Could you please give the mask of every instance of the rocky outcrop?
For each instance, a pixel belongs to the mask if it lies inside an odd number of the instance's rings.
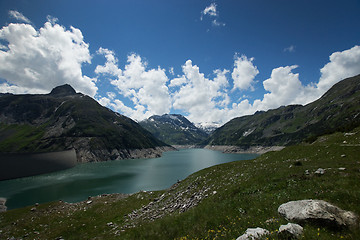
[[[78,148],[77,153],[78,162],[93,162],[113,160],[127,159],[148,158],[154,158],[161,157],[162,153],[168,151],[172,151],[176,150],[175,148],[168,146],[156,147],[152,148],[136,149],[116,149],[110,150],[106,149],[96,150],[90,150],[88,147],[84,146]]]
[[[270,234],[271,233],[267,230],[262,228],[256,227],[258,228],[248,228],[245,233],[236,239],[237,240],[252,240],[259,239],[265,236]]]
[[[303,227],[300,226],[300,225],[292,223],[289,223],[285,225],[281,225],[278,232],[278,235],[280,239],[298,239],[302,236],[303,232]]]
[[[278,213],[288,220],[293,222],[300,223],[312,223],[323,226],[333,228],[346,228],[353,227],[357,225],[357,216],[352,212],[343,210],[325,201],[321,200],[300,200],[298,201],[293,201],[280,205],[278,209]]]

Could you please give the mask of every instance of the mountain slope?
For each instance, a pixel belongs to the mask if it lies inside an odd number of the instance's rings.
[[[54,88],[50,94],[24,95],[0,94],[0,152],[35,152],[58,151],[75,148],[77,155],[78,162],[98,161],[102,161],[120,158],[130,158],[135,157],[139,153],[134,149],[150,149],[146,153],[151,156],[160,154],[154,148],[166,146],[167,145],[155,138],[147,131],[130,119],[103,107],[90,97],[77,92],[69,85],[65,85]]]
[[[146,129],[159,139],[164,142],[171,145],[192,145],[197,144],[206,139],[208,135],[206,132],[196,127],[196,126],[183,116],[178,114],[165,114],[161,116],[155,115],[144,121],[140,122],[140,125]]]
[[[204,143],[204,145],[229,145],[247,147],[259,145],[264,146],[287,145],[298,143],[302,141],[315,139],[317,136],[337,130],[350,129],[360,125],[360,75],[346,79],[336,84],[319,99],[305,106],[297,105],[292,105],[264,112],[258,112],[250,116],[245,116],[233,119],[215,131]]]

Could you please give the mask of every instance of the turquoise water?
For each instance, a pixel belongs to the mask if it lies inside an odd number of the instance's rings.
[[[137,159],[121,160],[93,163],[80,164],[75,167],[70,169],[49,174],[4,181],[0,181],[0,197],[7,198],[6,206],[10,209],[22,207],[39,203],[61,200],[68,202],[76,202],[86,200],[88,196],[93,196],[108,193],[134,193],[141,190],[148,191],[159,190],[168,188],[179,180],[181,180],[193,173],[202,169],[215,165],[228,162],[251,159],[255,158],[258,155],[252,154],[226,154],[216,151],[201,149],[185,149],[185,150],[165,152],[161,158],[147,159]]]

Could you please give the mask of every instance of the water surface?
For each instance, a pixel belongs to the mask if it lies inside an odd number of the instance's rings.
[[[148,191],[160,190],[168,188],[178,181],[199,170],[218,164],[241,160],[253,159],[258,155],[252,154],[224,154],[220,152],[204,149],[186,149],[178,151],[165,152],[162,157],[151,159],[137,159],[121,160],[93,163],[80,164],[73,168],[53,173],[4,181],[0,181],[0,197],[7,198],[6,206],[10,209],[46,202],[60,200],[71,202],[83,201],[89,196],[93,196],[106,193],[134,193],[141,190]]]

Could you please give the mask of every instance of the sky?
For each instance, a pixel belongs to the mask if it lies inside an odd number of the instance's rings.
[[[76,91],[89,95],[101,104],[137,121],[156,115],[171,113],[184,115],[192,122],[205,125],[225,123],[233,118],[290,104],[307,104],[319,98],[334,84],[343,79],[360,74],[360,0],[291,0],[128,0],[78,1],[32,0],[0,0],[0,92],[17,94],[32,93],[49,93],[52,88],[67,83],[74,87]]]

